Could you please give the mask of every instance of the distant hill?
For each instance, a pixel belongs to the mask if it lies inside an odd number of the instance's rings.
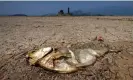
[[[77,10],[72,12],[73,16],[105,16],[102,14],[93,13],[89,12],[85,12],[81,10]]]
[[[81,10],[77,10],[72,12],[73,16],[90,16],[92,14],[89,12],[84,12]]]
[[[28,16],[25,14],[15,14],[13,15],[8,15],[11,16]]]

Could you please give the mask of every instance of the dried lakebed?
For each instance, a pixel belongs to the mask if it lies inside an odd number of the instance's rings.
[[[68,80],[102,80],[132,80],[133,78],[133,46],[132,37],[133,21],[131,20],[133,17],[126,17],[126,16],[123,18],[128,18],[120,21],[123,17],[106,17],[105,21],[102,17],[0,17],[0,71],[0,79],[3,80],[15,80],[13,79],[22,80],[63,80],[61,79]],[[103,56],[97,59],[97,61],[92,65],[86,67],[76,72],[69,74],[61,74],[45,70],[45,69],[38,67],[34,66],[30,66],[27,62],[25,57],[27,52],[36,48],[37,47],[44,47],[49,46],[60,47],[65,46],[69,44],[74,44],[71,46],[75,49],[77,49],[89,47],[100,48],[97,46],[91,46],[93,45],[100,44],[98,43],[93,43],[92,41],[94,37],[99,36],[99,35],[103,37],[105,41],[104,45],[105,44],[108,44],[110,49],[122,50],[122,51],[118,53],[114,53],[106,54]],[[130,18],[130,20],[126,20],[129,18]]]

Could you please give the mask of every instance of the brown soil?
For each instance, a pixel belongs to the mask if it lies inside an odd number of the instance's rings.
[[[0,17],[0,80],[133,80],[133,26],[133,17],[128,17],[124,16],[126,17]],[[27,63],[26,58],[25,56],[27,52],[38,47],[42,47],[51,46],[58,47],[65,46],[69,44],[73,44],[73,47],[76,48],[91,47],[91,45],[96,45],[98,44],[94,42],[94,44],[91,43],[94,38],[99,35],[103,37],[104,39],[104,43],[106,46],[107,44],[110,49],[121,50],[123,51],[116,53],[109,53],[97,59],[96,63],[90,66],[84,68],[76,72],[68,74],[61,74],[45,70],[45,69],[39,67],[31,66]]]

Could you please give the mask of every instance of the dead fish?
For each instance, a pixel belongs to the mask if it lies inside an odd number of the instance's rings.
[[[65,53],[60,53],[63,51],[52,51],[52,52],[44,57],[38,61],[38,64],[42,67],[46,69],[56,71],[60,73],[69,73],[77,70],[76,66],[72,65],[67,62],[67,59],[70,58],[70,53],[69,52]]]
[[[68,73],[76,71],[81,67],[88,66],[94,63],[95,63],[97,57],[99,57],[105,54],[108,50],[109,49],[94,50],[90,48],[84,49],[78,49],[73,52],[69,47],[57,49],[49,47],[40,49],[37,51],[28,55],[30,58],[29,60],[30,64],[34,65],[37,64],[44,68],[48,70],[51,70],[56,71],[60,73]]]
[[[84,49],[80,50],[77,54],[76,52],[75,55],[76,58],[79,63],[75,65],[77,66],[75,67],[82,67],[87,66],[93,64],[96,60],[96,56],[97,54],[94,50],[90,49]]]
[[[45,48],[42,48],[37,51],[36,51],[32,53],[28,53],[27,57],[29,57],[29,62],[31,65],[35,65],[37,64],[46,69],[56,71],[60,73],[69,73],[77,70],[77,69],[76,67],[69,64],[67,62],[65,59],[71,56],[70,55],[70,54],[68,50],[64,48],[63,49],[59,49],[59,50],[49,47]]]
[[[70,65],[72,64],[68,63],[66,59],[58,59],[60,60],[55,60],[54,64],[55,64],[54,70],[58,71],[60,73],[69,73],[77,71],[79,69],[74,65]]]
[[[96,59],[96,58],[100,56],[100,54],[97,54],[101,52],[102,54],[103,50],[102,52],[99,50],[95,51],[95,50],[88,48],[90,49],[82,49],[78,51],[80,52],[75,53],[69,49],[65,48],[65,50],[60,49],[58,49],[62,51],[58,51],[56,52],[54,51],[47,55],[38,62],[39,65],[40,63],[40,66],[47,69],[56,71],[60,73],[68,73],[76,71],[80,68],[78,67],[82,67],[90,65],[94,63],[95,63]]]
[[[47,48],[42,48],[34,52],[31,52],[26,55],[27,58],[28,56],[29,60],[30,65],[35,65],[37,61],[47,54],[51,51],[52,51],[52,48],[50,47],[45,47]]]

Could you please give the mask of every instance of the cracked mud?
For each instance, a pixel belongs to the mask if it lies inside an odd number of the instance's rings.
[[[132,33],[133,25],[132,27],[133,21],[133,17],[128,17],[124,16],[126,17],[0,17],[0,80],[63,80],[61,79],[68,80],[132,80],[133,78],[133,31]],[[122,52],[105,54],[105,55],[97,59],[96,63],[92,65],[86,67],[76,72],[69,74],[61,74],[45,70],[45,69],[39,67],[31,66],[27,63],[26,58],[26,53],[31,50],[42,47],[49,46],[61,47],[66,45],[71,44],[74,49],[87,47],[100,48],[96,45],[100,44],[92,41],[95,37],[101,35],[104,39],[104,45],[108,45],[109,49],[123,50],[121,51]]]

